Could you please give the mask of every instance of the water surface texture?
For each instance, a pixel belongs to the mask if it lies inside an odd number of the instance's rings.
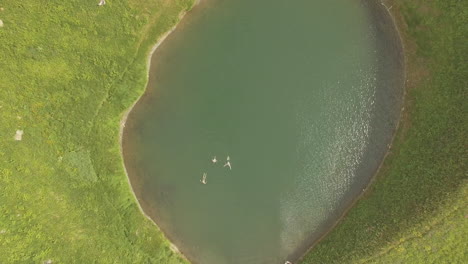
[[[367,184],[383,159],[397,122],[402,91],[402,68],[401,49],[392,23],[383,6],[355,0],[205,0],[185,17],[177,29],[161,46],[153,56],[148,90],[130,114],[124,133],[123,143],[126,166],[134,189],[145,211],[161,228],[171,240],[194,264],[274,264],[296,259],[331,226]],[[203,172],[207,174],[207,184],[201,184]],[[224,166],[229,155],[232,170]],[[210,161],[216,155],[218,163]]]

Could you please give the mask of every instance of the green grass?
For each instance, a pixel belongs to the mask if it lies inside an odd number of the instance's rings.
[[[169,249],[169,244],[155,226],[141,214],[130,191],[123,169],[118,140],[118,127],[122,113],[143,91],[146,81],[146,56],[158,37],[177,22],[179,13],[190,8],[193,0],[111,1],[104,7],[96,7],[97,1],[30,0],[32,1],[0,1],[0,18],[4,23],[0,33],[0,263],[41,263],[49,258],[55,263],[185,263],[180,257]],[[392,9],[401,15],[400,24],[406,41],[408,64],[408,89],[404,119],[390,154],[370,191],[349,213],[339,226],[305,257],[303,263],[466,263],[468,229],[466,215],[468,185],[466,181],[468,130],[466,92],[468,71],[467,66],[468,2],[453,0],[395,0]],[[15,142],[13,138],[17,129],[24,130],[23,140]]]
[[[50,259],[56,263],[185,263],[180,257],[169,249],[169,244],[155,226],[141,214],[131,193],[122,166],[118,137],[120,116],[145,88],[147,55],[158,37],[177,22],[181,12],[191,7],[193,0],[109,1],[106,6],[98,7],[97,0],[81,1],[35,0],[31,1],[0,1],[0,18],[4,24],[0,31],[0,263],[40,263]],[[24,130],[23,141],[13,141],[17,129]]]
[[[468,200],[467,166],[468,162],[468,117],[467,91],[468,83],[468,47],[467,43],[468,29],[468,1],[433,0],[427,1],[417,0],[395,0],[390,4],[398,19],[401,32],[405,40],[407,63],[407,94],[403,119],[390,154],[367,195],[361,199],[334,230],[303,259],[302,264],[326,263],[468,263],[468,223],[466,207]]]

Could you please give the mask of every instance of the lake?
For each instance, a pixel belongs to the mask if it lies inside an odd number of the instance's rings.
[[[283,264],[286,260],[295,261],[316,241],[327,232],[365,188],[383,160],[398,122],[403,92],[404,66],[400,41],[392,21],[383,5],[372,1],[344,0],[202,0],[180,23],[175,31],[165,40],[152,57],[148,89],[129,115],[123,135],[124,160],[133,188],[146,214],[154,220],[170,240],[194,264]],[[201,183],[206,174],[206,184]]]

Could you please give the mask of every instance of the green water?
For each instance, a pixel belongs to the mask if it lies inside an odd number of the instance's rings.
[[[401,80],[392,81],[401,71],[391,69],[400,62],[391,58],[399,51],[393,51],[392,45],[383,40],[373,10],[362,1],[338,0],[205,0],[184,18],[177,29],[163,44],[153,56],[148,89],[129,117],[124,134],[124,151],[126,164],[134,190],[147,214],[152,217],[171,240],[192,262],[204,264],[272,264],[297,259],[319,236],[325,232],[368,182],[383,157],[395,126],[401,92],[397,88]],[[222,166],[230,155],[232,170]],[[200,183],[203,173],[207,173],[207,185]],[[219,161],[214,164],[210,161],[214,155]]]

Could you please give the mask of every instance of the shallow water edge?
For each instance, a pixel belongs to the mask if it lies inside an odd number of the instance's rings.
[[[120,150],[122,157],[122,164],[131,192],[135,199],[137,205],[139,209],[143,216],[150,220],[156,227],[164,236],[169,244],[172,251],[178,254],[184,259],[188,262],[190,262],[186,256],[175,246],[161,228],[157,224],[145,211],[142,201],[138,198],[138,194],[133,187],[132,181],[134,181],[130,175],[132,174],[128,172],[127,167],[125,163],[124,152],[124,147],[123,142],[125,126],[129,115],[135,107],[146,92],[146,88],[143,92],[135,101],[122,115],[121,120],[119,124],[119,142]],[[155,44],[151,49],[147,57],[147,68],[146,66],[147,74],[147,81],[144,87],[148,86],[151,67],[151,63],[153,55],[155,52],[167,38],[170,34],[174,32],[180,22],[185,16],[188,13],[203,0],[193,0],[192,7],[188,10],[181,12],[178,17],[179,21],[172,27],[167,31],[160,36]]]

